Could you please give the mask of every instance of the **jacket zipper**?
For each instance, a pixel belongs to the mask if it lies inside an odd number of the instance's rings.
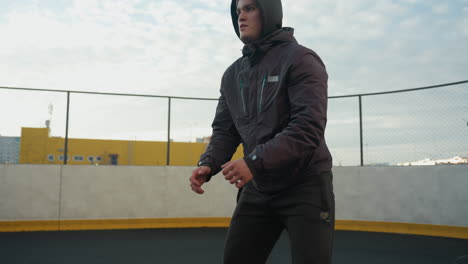
[[[244,86],[243,81],[244,80],[240,79],[240,90],[242,105],[243,110],[244,114],[246,114],[246,110],[244,98]]]
[[[260,94],[259,104],[258,108],[258,112],[259,114],[262,110],[263,93],[264,88],[266,83],[267,78],[267,74],[265,74],[263,80],[261,89]]]

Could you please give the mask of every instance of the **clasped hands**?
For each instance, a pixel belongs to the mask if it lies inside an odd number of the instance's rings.
[[[230,161],[222,165],[222,172],[224,176],[225,180],[229,181],[231,184],[235,184],[236,188],[241,188],[247,183],[252,180],[253,176],[250,170],[243,158],[232,161]],[[192,175],[190,178],[191,190],[199,194],[203,194],[204,190],[200,187],[206,182],[208,176],[211,172],[210,168],[206,166],[201,166],[193,170]]]

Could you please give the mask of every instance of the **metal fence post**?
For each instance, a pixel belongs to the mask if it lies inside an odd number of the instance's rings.
[[[363,129],[362,112],[362,97],[363,96],[359,95],[359,114],[360,132],[360,166],[364,166],[364,161],[363,144]]]
[[[167,152],[166,165],[169,166],[170,164],[170,137],[171,119],[171,97],[168,97],[168,121],[167,144]]]
[[[63,164],[66,165],[67,165],[68,153],[68,138],[69,120],[69,115],[70,97],[70,91],[67,91],[67,101],[66,118],[66,125],[65,138],[64,155],[64,160]]]

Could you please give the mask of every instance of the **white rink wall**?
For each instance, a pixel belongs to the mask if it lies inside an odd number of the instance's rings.
[[[191,191],[188,180],[193,167],[137,166],[95,166],[21,165],[0,165],[0,221],[108,219],[208,217],[230,217],[235,206],[237,189],[218,175],[204,186],[205,194],[199,195]],[[468,166],[464,165],[442,166],[400,167],[337,167],[333,168],[336,203],[336,219],[341,220],[356,220],[412,223],[468,227]]]

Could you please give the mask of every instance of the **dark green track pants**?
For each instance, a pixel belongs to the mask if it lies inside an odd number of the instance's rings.
[[[268,256],[283,230],[288,232],[291,246],[292,264],[331,264],[334,228],[334,211],[335,207],[331,171],[320,176],[320,183],[314,182],[302,184],[273,195],[263,194],[257,191],[251,184],[247,184],[240,194],[237,206],[233,215],[226,240],[224,255],[224,264],[262,264],[266,263]]]

